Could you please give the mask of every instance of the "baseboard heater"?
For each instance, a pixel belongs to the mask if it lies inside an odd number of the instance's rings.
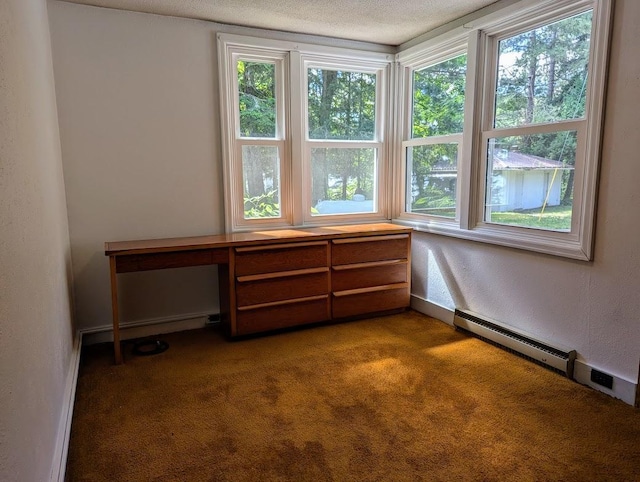
[[[455,309],[454,322],[455,327],[508,350],[516,354],[547,367],[573,380],[574,364],[576,356],[576,350],[565,351],[520,334],[501,326],[497,322],[482,317],[476,313]]]

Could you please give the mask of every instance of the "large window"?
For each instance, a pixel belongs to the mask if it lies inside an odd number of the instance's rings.
[[[403,144],[407,169],[406,188],[406,212],[453,218],[457,218],[458,161],[462,138],[464,111],[466,68],[466,54],[458,54],[453,57],[443,60],[439,58],[425,66],[415,68],[410,79],[411,88],[410,137]]]
[[[386,131],[389,114],[388,78],[392,57],[387,55],[248,38],[232,35],[221,35],[219,44],[223,123],[225,174],[226,225],[229,231],[251,229],[389,219],[382,178],[388,168]]]
[[[404,101],[400,112],[403,147],[403,164],[396,179],[403,187],[402,202],[398,196],[395,216],[399,221],[433,232],[582,259],[591,259],[608,35],[611,5],[609,0],[560,0],[523,2],[476,21],[475,28],[460,29],[399,54]]]
[[[375,70],[355,69],[351,63],[343,68],[317,66],[310,62],[306,66],[307,80],[307,131],[306,150],[309,162],[311,183],[311,201],[307,219],[335,215],[376,213],[378,200],[378,163],[382,146],[382,122],[377,122],[378,114],[380,73]]]

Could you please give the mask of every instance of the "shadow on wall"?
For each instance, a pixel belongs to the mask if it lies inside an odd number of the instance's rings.
[[[412,270],[412,293],[417,296],[442,307],[453,310],[457,307],[466,307],[466,302],[461,289],[457,282],[452,269],[443,252],[438,246],[426,248],[423,253],[417,255],[413,255],[415,260],[420,264],[420,268]]]

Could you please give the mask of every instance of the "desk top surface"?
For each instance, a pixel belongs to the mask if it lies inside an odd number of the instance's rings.
[[[401,234],[411,232],[412,228],[387,223],[343,225],[307,228],[297,228],[233,233],[202,236],[140,240],[105,242],[105,256],[115,256],[204,249],[223,248],[236,245],[269,244],[281,242],[291,242],[303,238],[311,239],[336,238],[358,236],[369,236],[381,234]]]

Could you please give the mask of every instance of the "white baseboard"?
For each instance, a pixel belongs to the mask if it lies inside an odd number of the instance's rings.
[[[574,380],[579,383],[587,386],[621,400],[631,405],[638,404],[640,400],[636,400],[638,389],[638,384],[632,382],[619,377],[613,376],[614,380],[612,390],[591,381],[591,373],[592,367],[580,360],[576,360],[574,367]],[[411,295],[411,307],[415,310],[426,315],[440,320],[448,324],[453,326],[454,311],[450,309],[424,299],[415,295]]]
[[[454,311],[449,308],[440,305],[426,300],[413,294],[411,296],[411,308],[419,312],[442,321],[452,326],[453,327]]]
[[[59,425],[58,434],[51,471],[50,482],[64,482],[65,479],[68,451],[70,440],[71,428],[80,360],[82,341],[82,333],[77,331],[74,341],[70,361],[70,367],[65,386],[62,410]]]
[[[636,404],[636,398],[637,384],[622,378],[613,375],[613,381],[612,390],[591,381],[591,370],[594,368],[598,370],[596,367],[592,367],[580,360],[576,360],[574,367],[574,377],[575,381],[616,398],[617,398],[631,405]]]
[[[204,327],[211,313],[194,313],[190,314],[120,323],[120,334],[121,340],[125,340],[181,331],[196,329]],[[103,325],[103,326],[82,330],[83,336],[83,345],[89,345],[113,341],[113,329],[112,325]]]

